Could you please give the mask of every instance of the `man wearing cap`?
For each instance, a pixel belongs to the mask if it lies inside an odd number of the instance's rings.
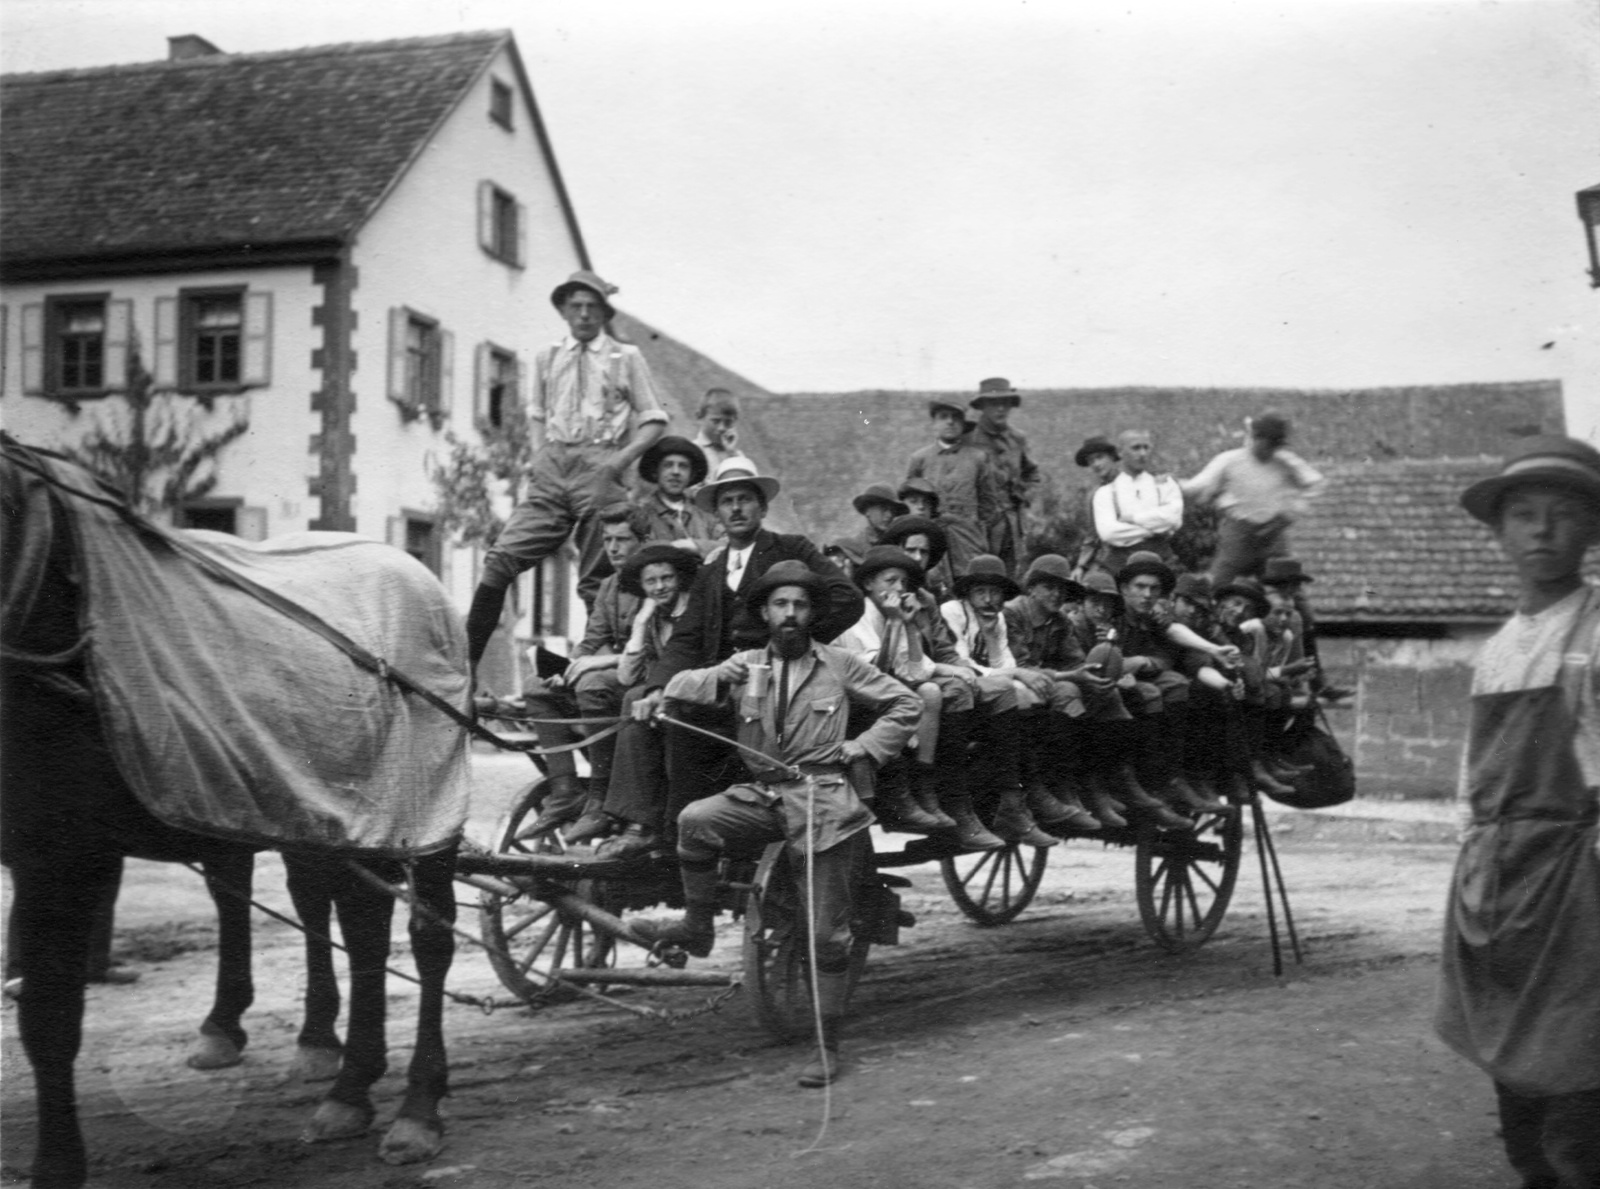
[[[1115,479],[1119,471],[1120,454],[1116,445],[1103,436],[1087,437],[1074,455],[1076,465],[1090,470],[1093,484],[1086,493],[1084,522],[1085,526],[1073,568],[1073,577],[1081,582],[1091,566],[1096,565],[1101,553],[1101,542],[1095,531],[1094,498],[1099,488]]]
[[[648,518],[651,540],[663,541],[705,556],[717,543],[718,530],[713,518],[694,504],[688,492],[705,481],[709,472],[707,458],[701,447],[680,436],[666,435],[654,442],[642,455],[639,462],[640,478],[655,487],[641,502]]]
[[[678,854],[687,912],[675,922],[634,922],[634,931],[651,943],[677,946],[698,957],[708,956],[713,946],[718,893],[717,860],[727,852],[787,841],[802,885],[815,891],[808,923],[815,946],[822,1047],[800,1074],[801,1085],[824,1086],[840,1075],[839,1038],[848,997],[855,859],[873,816],[847,778],[847,767],[861,759],[880,764],[903,751],[917,725],[920,702],[904,685],[848,651],[816,642],[811,635],[813,609],[831,602],[828,580],[801,561],[784,559],[771,566],[743,592],[742,603],[769,631],[763,646],[737,651],[714,666],[679,671],[666,687],[673,705],[722,706],[737,716],[742,776],[732,787],[686,806],[678,819]],[[871,712],[876,720],[853,739],[846,739],[850,706]]]
[[[909,507],[896,497],[894,488],[887,484],[873,484],[853,499],[853,506],[866,522],[859,539],[867,551],[881,542],[884,531],[892,520],[907,513]]]
[[[1303,655],[1314,663],[1310,686],[1319,698],[1332,702],[1349,696],[1352,691],[1330,685],[1321,670],[1314,614],[1305,588],[1315,580],[1304,568],[1299,559],[1288,557],[1267,559],[1262,576],[1262,584],[1269,590],[1279,590],[1291,600],[1290,625]]]
[[[738,437],[736,427],[740,412],[737,398],[726,388],[714,387],[707,390],[696,415],[699,426],[694,442],[704,453],[709,469],[714,472],[719,465],[728,458],[741,456],[736,442]]]
[[[1316,496],[1326,483],[1321,475],[1286,447],[1291,425],[1281,414],[1270,412],[1246,420],[1246,445],[1219,453],[1196,476],[1179,484],[1185,498],[1215,505],[1220,514],[1216,550],[1210,572],[1214,585],[1221,588],[1240,575],[1260,577],[1269,558],[1289,555],[1287,529],[1302,510],[1307,500]]]
[[[831,541],[822,550],[824,556],[837,567],[844,576],[853,579],[855,566],[863,560],[866,552],[860,539],[855,537],[843,537]]]
[[[1469,514],[1488,525],[1516,573],[1518,594],[1514,617],[1479,651],[1460,799],[1467,823],[1447,905],[1436,1025],[1443,1040],[1494,1079],[1505,1151],[1523,1185],[1567,1189],[1600,1185],[1600,884],[1600,709],[1596,702],[1600,649],[1600,591],[1583,580],[1584,555],[1600,538],[1600,452],[1576,439],[1543,434],[1525,439],[1511,450],[1499,474],[1471,485],[1460,500]]]
[[[925,477],[915,477],[906,480],[896,493],[909,509],[908,516],[897,518],[888,531],[893,533],[896,525],[910,519],[935,525],[940,538],[939,559],[930,564],[924,559],[926,585],[942,602],[953,585],[953,571],[948,556],[949,538],[941,517],[941,498],[937,486]],[[884,543],[904,543],[903,541],[891,542],[886,534]]]
[[[604,329],[614,313],[608,299],[617,290],[590,271],[582,269],[554,290],[550,298],[570,330],[563,340],[539,351],[535,358],[529,426],[533,456],[526,491],[488,553],[467,620],[469,659],[475,669],[499,620],[506,590],[520,573],[552,555],[572,536],[578,549],[580,582],[602,563],[596,512],[621,496],[621,475],[664,432],[668,419],[645,360],[637,347],[614,340]]]
[[[1029,456],[1024,436],[1009,427],[1009,415],[1020,402],[1020,395],[1007,379],[996,377],[981,381],[978,393],[969,405],[979,410],[979,421],[972,434],[973,442],[990,454],[1001,506],[1000,515],[989,529],[990,551],[1002,558],[1009,572],[1015,572],[1025,537],[1025,513],[1040,479],[1039,469]]]
[[[914,452],[908,465],[907,481],[923,480],[932,485],[937,496],[939,517],[948,537],[952,571],[961,573],[976,555],[987,551],[990,531],[1002,515],[1000,483],[990,455],[970,437],[975,426],[959,403],[937,398],[930,400],[928,406],[935,442]]]
[[[750,460],[736,457],[723,461],[712,480],[697,491],[694,498],[701,509],[714,512],[726,536],[725,547],[703,565],[691,588],[688,604],[660,659],[649,669],[644,683],[649,692],[638,700],[634,714],[647,722],[661,706],[663,689],[677,672],[718,664],[737,651],[765,644],[769,628],[763,617],[748,606],[745,597],[766,569],[781,561],[800,561],[820,576],[828,596],[811,608],[810,629],[813,638],[828,643],[860,617],[864,604],[859,590],[802,535],[774,533],[762,527],[769,502],[780,490],[777,479],[752,474]],[[728,746],[668,725],[665,729],[669,798],[667,821],[670,825],[683,805],[717,791],[731,776]],[[694,705],[683,709],[687,721],[731,737],[735,722],[726,707]]]
[[[1182,525],[1184,512],[1183,493],[1171,475],[1153,473],[1149,468],[1152,447],[1151,434],[1145,430],[1125,430],[1119,436],[1121,466],[1111,479],[1094,491],[1091,499],[1095,532],[1102,545],[1099,562],[1114,574],[1121,569],[1133,552],[1150,551],[1169,564],[1176,560],[1170,540]]]

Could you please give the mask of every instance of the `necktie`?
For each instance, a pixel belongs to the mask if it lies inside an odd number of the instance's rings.
[[[785,657],[780,663],[776,717],[777,742],[780,749],[784,743],[788,705],[788,680],[789,662]]]
[[[971,658],[975,664],[987,666],[989,662],[989,649],[987,635],[981,625],[972,649]]]
[[[744,552],[730,550],[727,557],[727,586],[732,591],[738,591],[745,561]]]
[[[895,624],[891,622],[886,624],[880,648],[875,663],[880,672],[891,673],[895,655],[894,642]]]

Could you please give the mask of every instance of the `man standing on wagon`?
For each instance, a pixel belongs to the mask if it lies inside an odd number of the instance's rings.
[[[773,565],[749,587],[742,602],[770,631],[766,646],[736,652],[716,666],[681,671],[665,687],[668,698],[691,705],[725,704],[736,710],[745,780],[685,807],[678,819],[678,854],[686,904],[686,916],[675,922],[634,922],[633,930],[647,941],[680,946],[694,956],[708,956],[714,944],[719,855],[785,841],[796,855],[797,883],[816,890],[811,914],[823,1045],[798,1078],[803,1086],[822,1086],[839,1076],[839,1033],[848,997],[855,853],[874,818],[846,777],[849,765],[865,757],[880,765],[902,751],[916,729],[922,703],[906,686],[848,650],[814,642],[811,632],[815,612],[832,601],[828,581],[803,562],[790,559]],[[876,713],[875,722],[853,740],[845,737],[851,703]]]
[[[1476,663],[1462,796],[1468,820],[1447,906],[1436,1026],[1442,1039],[1494,1079],[1506,1155],[1527,1189],[1581,1189],[1600,1185],[1600,821],[1600,713],[1595,688],[1600,671],[1600,591],[1584,582],[1581,569],[1587,549],[1600,542],[1600,451],[1575,439],[1551,435],[1526,438],[1510,452],[1500,474],[1469,486],[1460,501],[1471,515],[1489,526],[1518,575],[1517,613],[1483,648]]]
[[[979,411],[979,419],[971,437],[973,443],[989,452],[1001,503],[1000,515],[990,529],[990,549],[1004,561],[1008,573],[1015,575],[1025,542],[1025,512],[1041,479],[1038,467],[1028,455],[1026,438],[1008,425],[1010,412],[1020,404],[1020,394],[1007,379],[995,377],[981,381],[978,394],[969,404]]]
[[[553,291],[550,299],[569,328],[569,335],[536,355],[529,419],[534,454],[527,489],[484,560],[483,572],[467,618],[469,660],[475,669],[498,623],[507,589],[520,574],[554,553],[572,536],[580,553],[580,583],[599,586],[593,573],[603,560],[598,512],[625,495],[620,486],[622,473],[664,432],[669,419],[639,348],[613,339],[605,330],[614,313],[608,299],[617,289],[589,270],[580,270]]]

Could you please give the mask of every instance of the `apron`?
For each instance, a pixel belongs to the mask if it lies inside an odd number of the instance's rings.
[[[1472,817],[1454,873],[1446,915],[1436,1027],[1444,1042],[1516,1093],[1538,1098],[1600,1088],[1600,858],[1596,857],[1597,817],[1594,791],[1587,788],[1572,744],[1577,726],[1574,709],[1588,672],[1588,653],[1572,654],[1573,637],[1595,621],[1587,603],[1566,642],[1558,685],[1474,696],[1469,740],[1468,787]]]

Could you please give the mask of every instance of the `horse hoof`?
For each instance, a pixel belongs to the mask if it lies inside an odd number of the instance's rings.
[[[397,1165],[415,1163],[431,1159],[442,1151],[444,1130],[441,1122],[401,1118],[397,1118],[386,1134],[379,1148],[379,1157],[388,1164]]]
[[[306,1046],[299,1046],[289,1068],[289,1080],[311,1083],[329,1081],[336,1077],[341,1067],[342,1055],[341,1050]]]
[[[362,1136],[369,1130],[375,1114],[371,1107],[356,1107],[330,1100],[322,1100],[300,1137],[301,1142],[309,1144],[328,1142]]]
[[[202,1032],[197,1043],[186,1060],[188,1067],[198,1070],[214,1070],[240,1065],[243,1059],[242,1049],[227,1038],[219,1035]]]

